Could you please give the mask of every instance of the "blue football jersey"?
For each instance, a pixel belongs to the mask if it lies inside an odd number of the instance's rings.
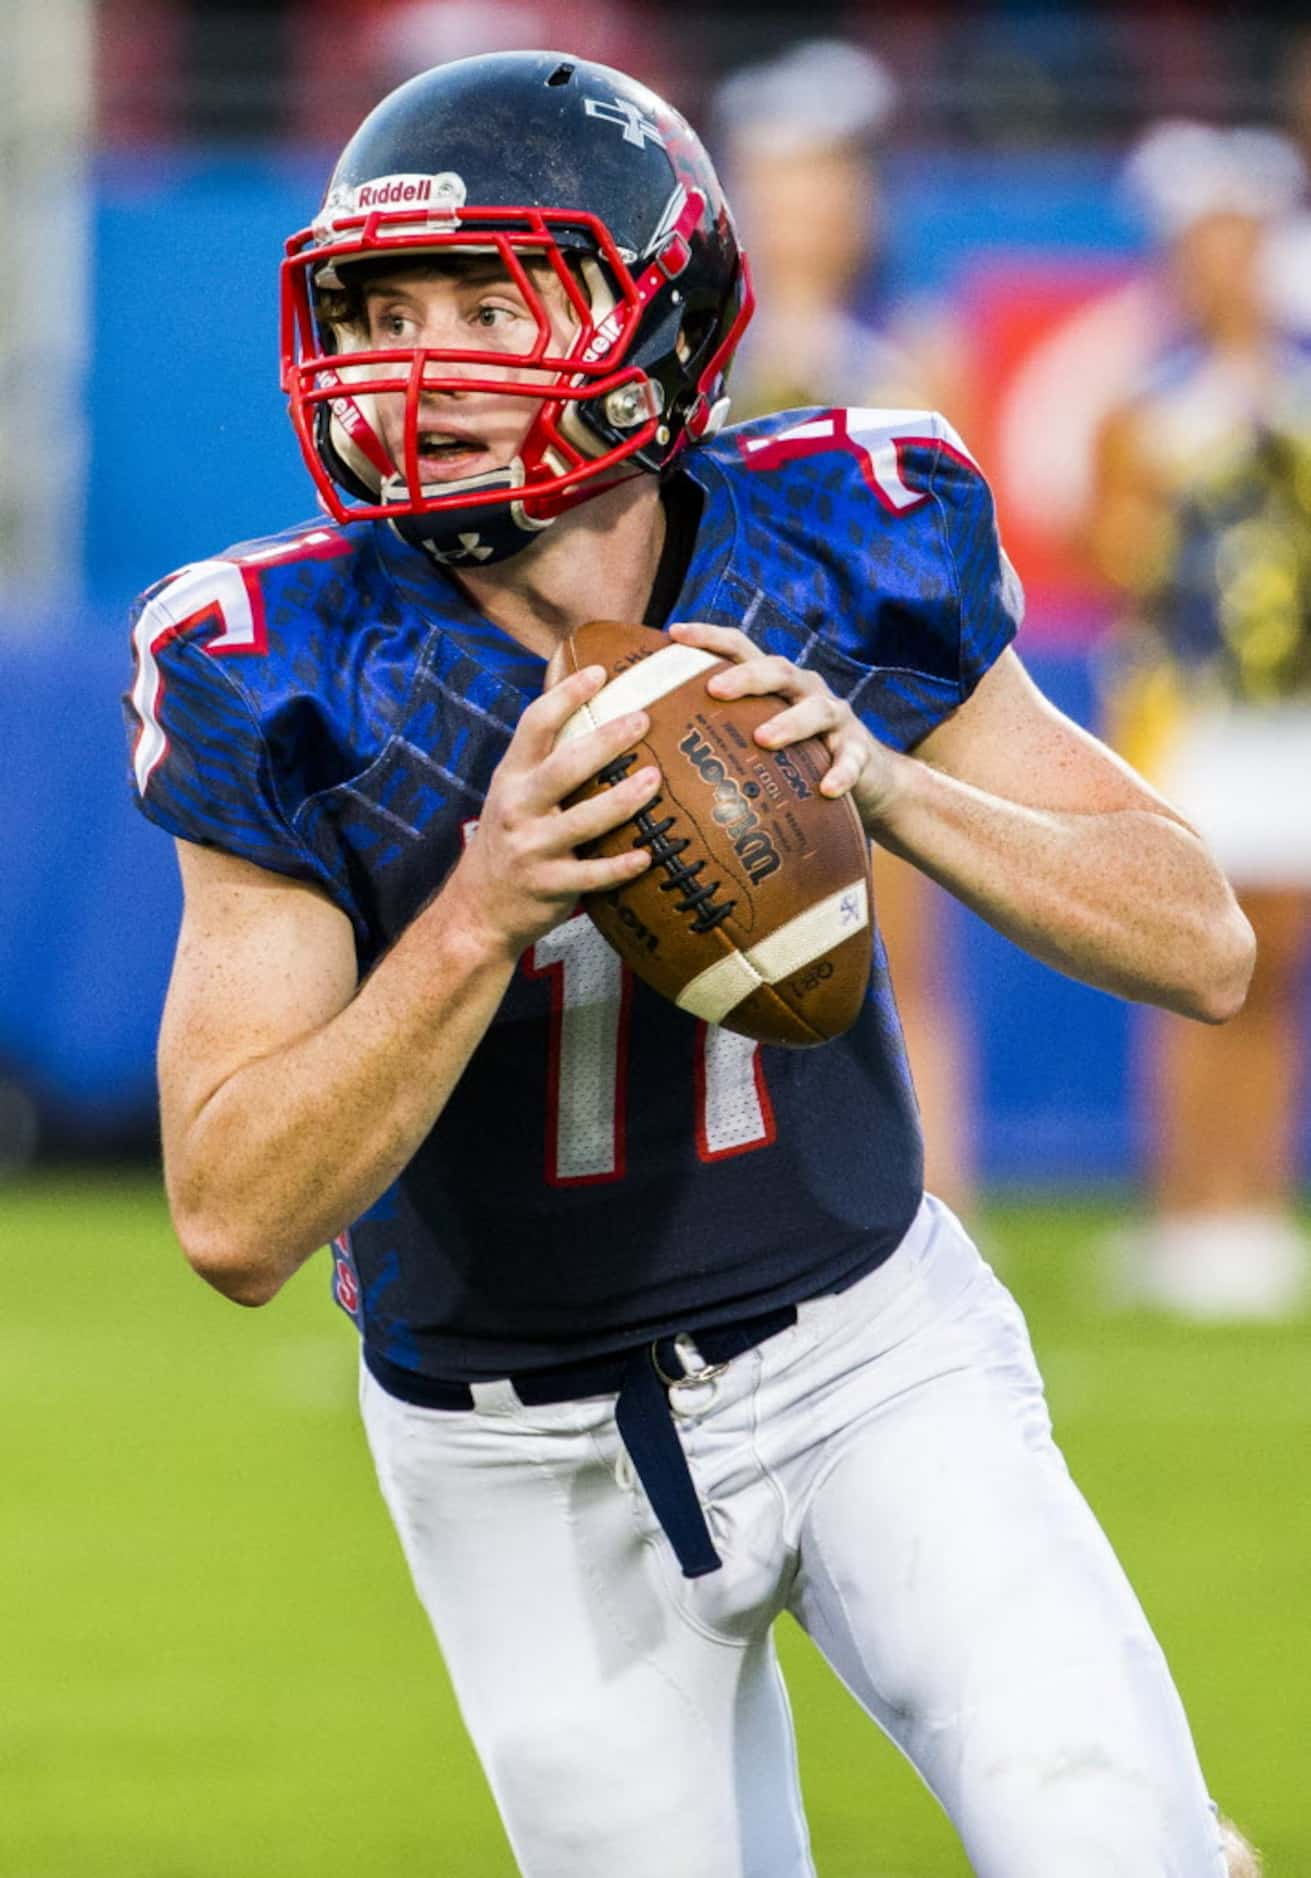
[[[438,1122],[401,1176],[335,1243],[336,1297],[356,1318],[370,1352],[405,1370],[472,1381],[611,1350],[690,1325],[704,1327],[842,1286],[894,1250],[922,1196],[922,1155],[916,1107],[881,944],[862,1016],[843,1038],[805,1052],[768,1048],[693,1019],[633,980],[582,913],[532,945]],[[127,703],[134,787],[142,810],[168,831],[321,888],[351,922],[362,974],[386,952],[457,861],[521,711],[541,691],[545,663],[479,614],[455,583],[384,524],[311,523],[182,569],[146,593],[134,614],[135,681]],[[907,750],[958,707],[1015,633],[1021,608],[985,481],[943,419],[923,412],[794,411],[727,431],[681,460],[702,501],[692,557],[671,617],[741,626],[763,648],[818,671],[886,744]]]

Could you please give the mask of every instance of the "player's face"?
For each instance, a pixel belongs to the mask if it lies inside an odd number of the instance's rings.
[[[507,360],[530,353],[539,335],[538,319],[521,291],[496,257],[473,257],[457,269],[405,269],[371,280],[365,291],[366,343],[373,348],[426,347],[506,353]],[[422,396],[419,412],[419,472],[423,484],[457,480],[505,465],[516,455],[539,408],[532,399],[489,391],[429,390]],[[551,351],[566,352],[579,323],[564,289],[549,267],[530,265],[529,270],[551,325]],[[376,396],[377,419],[387,451],[398,468],[404,469],[404,392]],[[519,367],[443,362],[432,368],[444,378],[511,379],[530,384],[550,384],[554,375]]]

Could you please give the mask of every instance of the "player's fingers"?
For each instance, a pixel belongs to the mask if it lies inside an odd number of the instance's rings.
[[[516,757],[528,764],[539,763],[549,756],[562,727],[606,682],[607,674],[604,666],[594,664],[583,668],[550,687],[528,705],[520,718],[511,746]]]
[[[649,851],[644,848],[628,848],[614,857],[580,858],[572,862],[569,878],[570,889],[576,897],[620,886],[635,879],[644,872],[651,863]]]
[[[843,723],[844,707],[821,682],[785,709],[758,726],[755,733],[755,740],[766,747],[775,748],[811,737],[832,733]]]
[[[562,812],[558,826],[561,840],[571,847],[579,847],[632,819],[654,799],[660,787],[660,771],[654,766],[644,766],[620,782],[582,803],[571,806]]]
[[[668,629],[670,636],[682,642],[702,648],[734,661],[741,661],[758,655],[759,649],[741,629],[713,625],[701,622],[680,622],[673,622]]]
[[[837,798],[849,792],[859,781],[869,757],[869,747],[863,738],[853,735],[836,737],[831,740],[832,761],[819,784],[821,794],[830,798]]]
[[[757,649],[751,659],[716,671],[706,681],[707,690],[717,697],[725,700],[754,695],[777,694],[781,697],[795,698],[825,690],[824,682],[816,673],[800,669],[783,657],[761,654]]]
[[[630,750],[648,729],[649,719],[645,711],[636,711],[562,742],[545,758],[540,761],[527,781],[526,800],[539,809],[554,805]]]

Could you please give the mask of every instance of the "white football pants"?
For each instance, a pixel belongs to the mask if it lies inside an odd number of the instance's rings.
[[[787,1608],[869,1713],[905,1753],[946,1809],[980,1878],[1224,1878],[1224,1858],[1185,1717],[1163,1658],[1125,1576],[1053,1444],[1043,1392],[1021,1314],[946,1207],[929,1199],[894,1257],[845,1293],[801,1305],[798,1324],[735,1360],[719,1378],[674,1389],[678,1424],[724,1569],[685,1581],[618,1441],[611,1397],[527,1409],[507,1382],[476,1386],[474,1412],[435,1411],[395,1401],[365,1374],[362,1409],[382,1488],[523,1873],[537,1878],[802,1878],[814,1872],[800,1796],[790,1716],[769,1627]]]

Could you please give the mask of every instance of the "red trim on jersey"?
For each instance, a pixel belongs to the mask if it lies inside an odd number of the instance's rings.
[[[349,1230],[345,1230],[333,1238],[334,1273],[333,1286],[334,1298],[340,1307],[358,1322],[361,1300],[360,1285],[351,1247]]]
[[[133,745],[133,765],[149,724],[159,731],[160,745],[141,784],[142,788],[169,752],[169,737],[159,714],[166,689],[165,674],[156,657],[174,639],[214,620],[219,628],[218,636],[201,648],[209,657],[267,653],[267,620],[260,577],[265,568],[299,560],[325,560],[352,552],[352,544],[336,529],[321,528],[246,555],[225,554],[185,567],[161,583],[160,591],[144,604],[143,616],[156,604],[166,610],[169,586],[201,567],[210,566],[219,570],[214,579],[226,579],[229,567],[241,578],[250,615],[250,634],[233,637],[234,627],[227,614],[221,594],[177,620],[172,619],[146,643],[155,668],[155,690],[138,711],[140,727]],[[139,650],[134,632],[134,662],[139,670]]]
[[[165,693],[165,675],[156,662],[157,683],[151,705],[150,719],[160,731],[160,746],[151,763],[144,779],[138,779],[138,787],[143,789],[143,781],[147,783],[157,767],[166,757],[170,748],[168,734],[159,716],[159,709]],[[172,622],[149,641],[148,648],[152,659],[190,624],[190,620],[181,622]],[[132,747],[133,768],[135,772],[141,744],[148,727],[145,715],[138,710],[139,728]],[[139,672],[140,660],[134,643],[134,667]],[[211,612],[219,611],[216,606],[207,610]]]
[[[566,960],[558,958],[541,965],[532,964],[533,947],[523,953],[520,963],[527,977],[548,981],[551,1002],[548,1040],[544,1179],[551,1188],[570,1188],[613,1183],[626,1177],[626,1136],[629,1027],[633,984],[632,974],[621,966],[621,987],[616,1030],[612,1122],[612,1169],[600,1173],[566,1176],[559,1171],[559,1099],[566,986]]]
[[[904,453],[911,448],[933,449],[977,475],[982,473],[968,454],[939,437],[918,435],[892,436],[887,439],[893,446],[898,477],[913,499],[901,505],[894,501],[880,480],[871,453],[849,429],[849,410],[840,406],[829,410],[793,428],[810,432],[805,435],[790,435],[785,431],[767,440],[738,438],[739,452],[748,469],[773,470],[787,463],[837,449],[845,450],[857,460],[863,480],[887,513],[900,517],[911,514],[931,498],[932,490],[914,490],[905,473]],[[827,431],[815,428],[827,424]]]
[[[267,654],[267,620],[258,569],[234,562],[238,569],[246,594],[251,616],[251,637],[228,638],[232,631],[220,598],[179,622],[180,630],[199,624],[210,615],[216,615],[222,627],[220,635],[202,647],[208,656],[226,656],[252,653]]]
[[[209,656],[267,652],[267,623],[261,576],[265,569],[302,560],[327,560],[352,553],[352,545],[338,529],[314,529],[287,542],[242,555],[230,554],[214,557],[220,561],[230,562],[239,569],[250,607],[253,630],[253,638],[227,644],[221,637],[204,648]]]
[[[156,664],[156,685],[150,704],[150,716],[159,731],[161,740],[159,749],[150,765],[146,780],[166,757],[170,747],[168,733],[162,721],[161,712],[166,690],[166,674],[158,662],[158,654],[175,639],[195,631],[209,621],[215,622],[221,631],[217,640],[200,648],[207,653],[222,656],[238,653],[267,651],[266,620],[262,597],[247,570],[241,569],[250,602],[252,614],[252,640],[223,645],[223,635],[230,631],[222,602],[218,598],[177,621],[172,621],[149,641],[149,651]],[[144,717],[133,745],[134,762],[147,727]]]
[[[904,437],[898,437],[893,440],[897,451],[899,474],[902,466],[902,451],[914,447],[934,449],[976,476],[983,475],[979,465],[965,450],[957,448],[941,437],[912,435]]]
[[[764,1132],[758,1136],[726,1148],[712,1149],[709,1144],[707,1124],[708,1114],[706,1057],[709,1045],[709,1026],[703,1021],[698,1021],[694,1040],[693,1061],[695,1112],[695,1145],[699,1160],[708,1164],[745,1154],[773,1144],[777,1137],[776,1122],[766,1081],[760,1046],[756,1046],[753,1061],[753,1073]]]

